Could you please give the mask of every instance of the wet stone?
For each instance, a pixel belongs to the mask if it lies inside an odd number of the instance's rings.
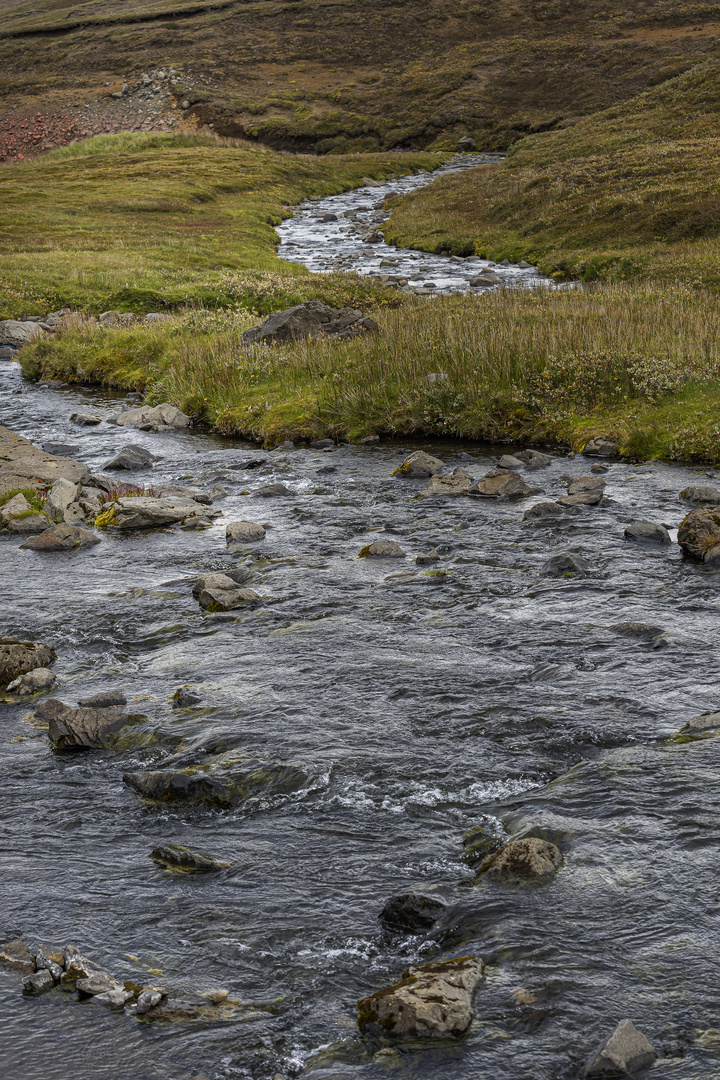
[[[497,881],[546,883],[552,880],[564,861],[561,851],[552,843],[536,837],[528,837],[517,840],[511,840],[500,848],[496,854],[489,857],[479,870],[480,877]]]
[[[550,557],[542,566],[541,573],[551,577],[562,577],[567,575],[576,576],[585,576],[590,569],[590,562],[583,557],[570,553],[559,553]]]
[[[441,557],[439,553],[435,548],[431,551],[426,553],[417,554],[415,561],[417,565],[428,565],[440,561]]]
[[[257,523],[249,521],[229,522],[226,527],[226,541],[228,545],[235,543],[252,543],[260,541],[264,539],[266,535],[266,531],[264,527]]]
[[[393,472],[393,476],[412,479],[434,476],[444,467],[444,463],[440,459],[421,451],[417,451],[405,459]]]
[[[125,727],[132,723],[132,717],[113,708],[94,708],[80,707],[74,710],[57,699],[48,699],[36,708],[35,714],[38,719],[48,721],[48,735],[53,749],[57,751],[73,751],[105,748],[114,744],[114,737]]]
[[[35,969],[30,950],[26,943],[20,939],[14,939],[0,946],[0,964],[6,968],[24,975],[32,975]]]
[[[473,996],[482,978],[484,964],[478,958],[470,956],[444,962],[430,963],[411,967],[405,972],[400,982],[380,990],[358,1002],[358,1024],[362,1034],[370,1037],[403,1038],[438,1038],[459,1037],[469,1029],[473,1016]]]
[[[254,759],[243,762],[230,763],[221,758],[217,761],[209,760],[204,766],[178,770],[164,769],[125,773],[122,780],[146,799],[157,802],[201,804],[212,804],[222,806],[233,806],[252,796],[286,794],[299,790],[308,780],[307,774],[299,767]]]
[[[482,477],[471,491],[486,497],[497,498],[503,497],[516,498],[521,498],[531,494],[532,490],[518,473],[511,470],[497,468],[491,470]]]
[[[694,717],[684,725],[683,730],[689,732],[699,732],[720,729],[720,711],[704,713]]]
[[[49,969],[43,969],[31,975],[27,975],[23,980],[23,993],[27,995],[38,996],[53,989],[57,982]]]
[[[393,895],[388,899],[379,915],[380,922],[389,929],[406,933],[416,933],[429,930],[447,907],[447,903],[439,896],[414,890],[410,890]]]
[[[211,872],[225,868],[230,865],[211,856],[205,855],[180,845],[159,846],[151,852],[150,858],[165,869],[180,871],[191,874],[197,872]]]
[[[0,686],[5,686],[20,676],[39,668],[47,668],[56,658],[56,652],[50,645],[25,641],[15,638],[0,638]]]
[[[642,520],[633,521],[633,522],[625,528],[624,535],[626,539],[642,542],[660,544],[670,544],[670,536],[667,530],[661,525],[650,521]]]
[[[282,483],[274,483],[276,484],[265,485],[255,490],[253,494],[257,497],[267,498],[292,496],[294,493]]]
[[[658,1057],[657,1052],[643,1033],[638,1030],[630,1020],[626,1019],[621,1021],[609,1037],[591,1056],[586,1064],[582,1075],[587,1078],[629,1076],[651,1067]]]
[[[127,699],[125,693],[120,690],[110,690],[101,692],[79,700],[78,705],[85,708],[94,708],[99,709],[123,706],[127,704]]]
[[[40,552],[59,552],[80,550],[95,546],[101,542],[101,538],[87,529],[74,525],[62,523],[46,529],[39,535],[26,540],[21,546],[22,548]]]
[[[367,557],[376,558],[402,558],[406,557],[405,551],[394,541],[376,541],[360,549],[359,557],[363,558]]]
[[[163,991],[152,987],[147,987],[142,990],[137,999],[136,1014],[140,1016],[145,1015],[158,1005],[165,995]]]

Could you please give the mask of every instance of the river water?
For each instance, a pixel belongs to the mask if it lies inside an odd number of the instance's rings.
[[[303,764],[311,780],[301,792],[226,811],[147,808],[121,780],[122,771],[153,761],[153,750],[53,755],[44,733],[23,722],[29,704],[2,704],[2,933],[61,946],[71,941],[118,976],[177,988],[226,989],[243,1004],[234,1020],[149,1025],[54,992],[38,999],[22,998],[18,976],[0,969],[0,1052],[4,1075],[15,1080],[215,1080],[307,1076],[317,1080],[373,1080],[391,1075],[419,1080],[574,1078],[589,1050],[622,1018],[631,1017],[662,1053],[654,1078],[716,1078],[720,1073],[717,858],[720,786],[716,739],[668,744],[664,740],[691,716],[718,707],[718,573],[682,561],[676,545],[645,550],[623,540],[623,525],[639,516],[677,526],[685,510],[677,493],[704,471],[657,463],[609,465],[605,503],[548,525],[522,521],[525,502],[417,497],[425,482],[393,479],[391,472],[416,442],[270,452],[201,432],[156,434],[70,424],[71,412],[91,410],[106,418],[118,412],[119,398],[105,391],[38,387],[23,381],[17,363],[0,364],[0,421],[36,442],[66,442],[94,471],[129,440],[159,455],[154,469],[132,477],[160,488],[165,481],[224,487],[220,520],[204,533],[171,529],[111,536],[89,551],[51,556],[20,550],[18,539],[1,533],[2,632],[54,644],[59,696],[65,702],[118,687],[169,736],[239,735],[249,756]],[[489,964],[469,1036],[452,1047],[407,1050],[394,1066],[380,1063],[356,1036],[356,999],[397,979],[408,962],[476,953]],[[548,887],[473,886],[473,871],[461,860],[463,832],[483,822],[507,831],[526,823],[551,825],[563,834],[566,865]],[[202,614],[190,591],[197,574],[234,565],[224,543],[225,523],[240,518],[268,524],[268,537],[252,557],[262,604],[252,612]],[[433,885],[456,909],[437,940],[383,937],[376,915],[392,892]],[[219,873],[186,877],[162,872],[147,856],[156,845],[183,843],[233,864]],[[492,466],[499,447],[426,441],[424,448],[478,476]],[[570,549],[590,558],[593,572],[584,579],[547,580],[538,572],[549,554]],[[588,460],[556,457],[551,466],[527,475],[552,498],[565,491],[564,478],[588,472]],[[358,559],[362,546],[378,538],[395,539],[409,555],[404,561]],[[394,577],[434,547],[448,576]],[[616,626],[639,621],[660,628],[652,641],[621,635]],[[255,499],[255,488],[279,480],[293,490],[290,498]],[[200,705],[173,710],[170,697],[183,684],[197,691]],[[537,1000],[520,1007],[511,994],[520,987]]]
[[[444,175],[499,162],[503,154],[456,154],[447,164],[432,172],[424,171],[329,197],[308,199],[294,210],[293,216],[276,228],[281,240],[277,255],[286,260],[303,264],[314,272],[350,271],[375,277],[386,276],[408,282],[402,287],[405,291],[421,294],[483,292],[503,287],[554,287],[552,280],[541,276],[530,264],[497,263],[477,256],[463,257],[409,250],[387,244],[383,241],[369,243],[364,240],[371,232],[381,230],[390,213],[383,208],[385,198],[391,195],[407,195]],[[494,284],[470,285],[484,269],[492,272],[499,281]],[[324,220],[329,216],[336,220]]]

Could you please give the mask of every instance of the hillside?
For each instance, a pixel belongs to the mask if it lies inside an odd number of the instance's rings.
[[[238,0],[94,0],[76,5],[64,0],[0,0],[0,160],[33,155],[47,147],[107,131],[212,125],[219,134],[257,138],[277,148],[343,151],[453,146],[459,136],[470,132],[483,147],[501,149],[527,133],[553,129],[633,96],[709,58],[720,58],[720,15],[715,3],[642,0],[631,9],[617,0],[421,0],[261,0],[255,3]]]
[[[720,287],[720,216],[716,194],[720,171],[720,64],[710,61],[621,105],[579,121],[573,128],[528,138],[516,144],[503,164],[443,179],[396,204],[385,232],[395,242],[428,250],[476,251],[497,258],[528,258],[549,273],[583,277],[638,277]]]

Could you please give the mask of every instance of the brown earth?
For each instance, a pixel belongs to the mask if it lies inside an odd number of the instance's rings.
[[[486,148],[503,149],[525,134],[573,124],[577,118],[623,100],[720,53],[720,22],[716,4],[670,0],[638,0],[631,10],[617,0],[447,0],[263,0],[259,2],[183,0],[95,0],[75,6],[64,0],[0,0],[0,160],[18,160],[55,145],[106,131],[175,129],[205,124],[221,134],[256,138],[277,148],[342,152],[407,147],[450,147],[467,132]]]

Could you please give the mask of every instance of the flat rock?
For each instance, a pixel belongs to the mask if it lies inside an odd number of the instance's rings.
[[[221,574],[208,575],[214,580],[212,584],[206,582],[197,595],[198,602],[203,609],[212,612],[220,612],[238,609],[261,602],[261,597],[252,589],[239,587],[229,576]]]
[[[671,542],[669,532],[664,526],[650,521],[642,520],[636,520],[626,527],[624,531],[625,538],[631,540],[663,544],[668,544]]]
[[[720,729],[720,711],[715,712],[704,713],[694,717],[685,724],[682,730],[689,732],[699,732]]]
[[[135,406],[123,412],[116,417],[116,423],[120,426],[131,426],[143,430],[155,430],[159,431],[188,428],[192,419],[170,403],[163,403],[155,407],[145,406]]]
[[[629,1019],[621,1020],[608,1039],[604,1041],[590,1057],[583,1071],[583,1077],[607,1077],[628,1076],[651,1067],[658,1056],[652,1045],[642,1032],[638,1030]]]
[[[597,505],[602,499],[606,483],[600,476],[590,475],[583,475],[568,482],[568,495],[560,498],[558,502],[564,506],[587,505]]]
[[[127,699],[124,691],[114,690],[109,691],[104,691],[78,701],[78,707],[101,709],[123,706],[127,704]]]
[[[542,566],[541,573],[551,577],[561,577],[567,575],[584,576],[590,569],[590,562],[583,557],[570,553],[559,553],[550,557]]]
[[[498,468],[505,469],[516,469],[522,467],[524,463],[517,457],[513,455],[508,455],[506,454],[501,456],[498,462]]]
[[[234,543],[254,543],[264,539],[266,535],[266,531],[264,527],[257,523],[249,521],[239,521],[237,522],[230,522],[226,527],[226,542],[228,545]]]
[[[497,468],[491,470],[480,479],[475,487],[470,490],[475,493],[488,497],[523,497],[532,493],[532,489],[528,486],[519,474],[511,470]]]
[[[41,533],[25,541],[20,548],[43,552],[54,552],[84,549],[94,546],[101,542],[101,538],[87,529],[66,523],[60,523],[47,528]]]
[[[106,469],[115,471],[120,470],[137,470],[146,469],[152,465],[154,458],[152,454],[142,447],[132,444],[128,444],[122,448],[115,456],[103,466]]]
[[[444,462],[423,451],[417,451],[410,455],[393,471],[392,475],[402,478],[422,478],[436,475],[444,466]]]
[[[43,513],[30,513],[25,516],[17,516],[9,519],[6,526],[7,530],[14,535],[25,536],[39,535],[44,532],[50,527],[52,523],[48,517]]]
[[[431,476],[428,486],[423,491],[422,495],[441,495],[460,496],[469,494],[474,482],[473,477],[461,468],[456,468],[450,476],[437,475]]]
[[[400,982],[382,989],[358,1002],[358,1025],[362,1034],[378,1038],[438,1038],[459,1037],[469,1029],[473,1016],[473,995],[482,978],[483,962],[477,958],[470,956],[443,962],[430,963],[407,968]]]
[[[303,340],[309,337],[330,336],[339,339],[348,339],[380,330],[378,324],[355,309],[348,307],[339,310],[314,299],[274,313],[260,325],[245,332],[242,339],[245,344],[276,343]]]
[[[29,440],[0,425],[0,494],[16,489],[47,487],[62,477],[76,483],[87,483],[90,473],[86,466],[70,458],[60,457],[48,453],[33,445]]]
[[[610,628],[622,636],[629,637],[635,637],[645,641],[649,641],[663,634],[663,629],[655,625],[638,622],[632,622],[628,621],[615,624]]]
[[[547,883],[552,879],[563,864],[563,855],[554,844],[536,837],[527,837],[522,839],[512,840],[500,847],[496,854],[490,856],[480,867],[479,874],[491,879],[499,881]]]
[[[53,672],[46,668],[37,668],[32,671],[28,672],[20,676],[7,685],[7,691],[23,696],[52,688],[56,680]]]
[[[681,523],[678,530],[678,542],[686,557],[699,561],[710,563],[717,563],[720,555],[720,508],[710,508],[693,510],[688,513]]]
[[[151,496],[122,496],[110,504],[96,520],[97,527],[112,527],[122,530],[132,530],[162,527],[175,524],[200,514],[199,505],[194,499],[174,496],[156,498]]]
[[[720,490],[714,487],[707,485],[690,485],[680,492],[680,498],[685,501],[716,506],[720,506]]]
[[[55,650],[50,645],[25,641],[15,638],[0,638],[0,686],[6,686],[19,677],[39,668],[47,668],[57,658]]]
[[[307,773],[299,767],[254,759],[243,761],[228,755],[215,755],[208,758],[203,765],[182,769],[163,769],[131,772],[123,774],[123,781],[146,799],[161,803],[202,804],[233,806],[253,796],[285,794],[300,790],[308,780]]]
[[[435,548],[431,551],[426,553],[417,554],[415,561],[417,565],[423,565],[432,564],[438,561],[440,561],[441,557],[439,553]]]
[[[406,552],[396,542],[386,540],[384,541],[376,541],[363,547],[359,553],[359,557],[403,558],[406,557]]]
[[[150,858],[165,869],[181,871],[187,873],[216,871],[228,867],[230,864],[192,850],[186,847],[178,845],[156,847],[151,853]]]
[[[31,321],[9,320],[1,320],[0,325],[0,345],[4,345],[19,348],[44,334],[38,323]]]
[[[111,746],[116,741],[112,738],[122,729],[133,722],[130,716],[113,708],[80,707],[73,709],[55,698],[49,698],[38,706],[35,712],[37,718],[48,722],[48,734],[52,747],[57,751],[70,751],[103,748]]]
[[[440,896],[413,890],[408,890],[389,897],[379,915],[379,919],[382,924],[390,929],[407,933],[417,933],[430,929],[440,915],[444,913],[448,905]]]
[[[91,975],[85,978],[78,978],[76,981],[76,988],[81,997],[90,997],[108,993],[112,991],[123,989],[123,985],[110,975],[104,972]]]

